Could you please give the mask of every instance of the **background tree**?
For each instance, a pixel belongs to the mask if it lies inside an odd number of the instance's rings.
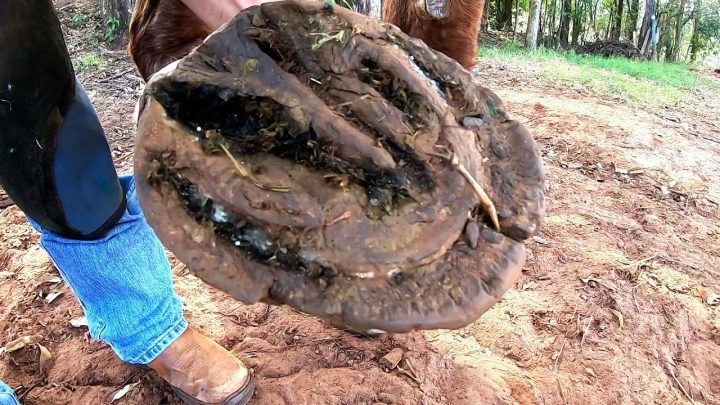
[[[496,0],[496,7],[497,15],[496,28],[500,30],[509,30],[512,19],[513,4],[513,0]]]
[[[351,8],[355,11],[362,14],[369,16],[377,20],[381,19],[382,7],[382,0],[350,0],[349,2],[352,6]],[[343,4],[343,1],[338,1],[337,4]]]
[[[515,3],[515,9],[514,16],[513,21],[514,19],[513,30],[513,42],[516,40],[518,24],[519,16],[519,12],[521,0],[516,0]]]
[[[702,52],[718,52],[720,47],[720,0],[710,1],[705,0],[696,2],[696,7],[693,18],[693,29],[689,47],[689,57],[692,62],[696,61]]]
[[[569,42],[569,38],[571,15],[571,0],[562,0],[561,6],[560,17],[560,23],[558,31],[558,41],[560,45],[564,49],[568,47]]]
[[[586,29],[585,24],[589,15],[589,11],[592,6],[592,0],[575,0],[572,12],[572,21],[571,44],[572,47],[577,47],[579,44],[580,35],[584,33]]]
[[[531,50],[535,50],[537,47],[538,38],[538,34],[540,26],[540,22],[541,0],[530,0],[530,7],[529,11],[525,42],[526,47]]]
[[[615,42],[619,41],[622,30],[623,11],[625,0],[615,0],[614,10],[612,16],[612,23],[610,26],[610,32],[609,39]]]
[[[546,47],[567,49],[581,47],[584,43],[604,39],[613,41],[624,40],[634,43],[646,59],[652,59],[659,55],[666,61],[697,61],[709,54],[720,51],[720,0],[495,0],[487,2],[481,27],[485,30],[491,28],[513,32],[513,40],[518,36],[522,36],[527,49],[535,49],[541,44]],[[107,39],[113,39],[122,35],[127,30],[135,0],[100,0],[100,6]],[[377,19],[381,16],[382,0],[336,0],[336,3]],[[653,48],[653,20],[657,27],[656,34],[657,48]]]
[[[128,28],[135,2],[135,0],[100,0],[100,8],[102,17],[107,30],[112,31],[113,36],[119,35],[125,32]]]
[[[649,56],[649,52],[651,45],[651,25],[652,21],[655,17],[655,10],[656,0],[645,0],[645,10],[641,27],[639,32],[637,45],[641,52],[646,58]]]
[[[692,18],[692,12],[688,12],[687,7],[687,0],[680,0],[676,14],[673,19],[674,21],[675,29],[669,61],[677,61],[679,56],[682,39],[683,35],[683,31],[686,25]]]
[[[634,42],[635,34],[637,28],[637,24],[639,15],[640,5],[640,0],[629,0],[626,27],[626,31],[625,36],[628,41]]]

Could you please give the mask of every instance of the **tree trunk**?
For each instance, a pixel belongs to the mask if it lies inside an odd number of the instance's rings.
[[[568,46],[569,40],[568,42],[570,28],[571,4],[571,0],[563,0],[562,4],[560,21],[560,25],[558,34],[558,38],[560,45],[565,50]]]
[[[481,29],[486,31],[489,29],[490,9],[489,4],[485,4],[483,8],[483,16],[481,20]]]
[[[509,31],[511,24],[512,20],[513,6],[513,0],[505,0],[504,3],[504,9],[503,13],[505,17],[504,29]]]
[[[546,0],[543,2],[541,2],[540,21],[540,28],[538,34],[540,43],[544,43],[544,39],[548,30],[547,25],[548,25],[549,5],[548,5],[551,0]]]
[[[698,28],[700,23],[700,18],[701,0],[696,0],[694,14],[693,33],[691,38],[689,50],[690,56],[690,61],[694,63],[697,59],[697,55],[700,47],[699,38],[699,32]]]
[[[513,42],[515,42],[517,33],[518,20],[519,6],[520,0],[516,0],[515,5],[514,19],[513,26]]]
[[[681,0],[678,10],[676,19],[675,24],[675,31],[672,44],[670,55],[670,61],[677,61],[678,59],[682,37],[682,32],[684,27],[686,23],[689,19],[685,18],[684,11],[686,3],[686,0]]]
[[[659,37],[661,33],[661,29],[658,25],[658,20],[654,15],[651,19],[651,32],[650,37],[651,51],[651,60],[658,61],[658,49]]]
[[[606,28],[605,36],[604,37],[606,41],[609,40],[610,40],[611,30],[613,22],[614,13],[610,12],[612,13],[608,16],[608,22]]]
[[[497,15],[496,28],[499,30],[509,30],[511,26],[512,21],[513,5],[513,0],[499,0],[496,2],[497,8]]]
[[[543,8],[542,1],[539,1],[540,4],[539,9],[538,21],[539,23],[538,32],[537,34],[538,40],[536,40],[536,46],[537,44],[539,39],[542,38],[543,32],[543,26],[544,12]],[[526,35],[527,37],[527,33],[526,31]]]
[[[106,28],[112,30],[114,35],[118,36],[127,31],[134,6],[136,0],[100,0],[100,5],[101,15]]]
[[[525,43],[526,47],[530,50],[535,50],[537,47],[537,39],[540,20],[541,0],[530,0],[530,7],[526,35]]]
[[[661,55],[663,55],[663,61],[670,61],[672,58],[673,46],[674,30],[675,26],[674,22],[676,17],[672,15],[674,10],[670,9],[666,13],[662,13],[657,21],[658,41],[657,51],[658,61]]]
[[[352,10],[364,15],[368,16],[376,20],[380,20],[382,11],[382,0],[348,0],[352,7]],[[339,4],[344,4],[343,0],[336,3]]]
[[[616,6],[614,12],[611,31],[610,34],[610,41],[619,41],[621,35],[622,23],[624,0],[616,0]]]
[[[645,0],[645,10],[640,30],[638,34],[638,40],[637,45],[645,57],[649,57],[649,50],[651,47],[651,36],[652,32],[651,27],[651,23],[655,13],[655,0]]]
[[[674,50],[674,46],[671,44],[670,44],[666,46],[665,50],[665,54],[664,59],[666,62],[673,61],[674,61],[674,55],[673,57]]]
[[[640,0],[629,0],[629,8],[627,17],[628,17],[627,25],[626,30],[626,36],[629,41],[634,42],[634,37],[637,25],[640,4]]]
[[[595,0],[593,4],[593,9],[591,13],[591,21],[592,29],[596,41],[600,39],[599,38],[597,31],[597,19],[598,9],[600,4],[600,0]]]
[[[550,11],[549,22],[547,29],[546,34],[549,40],[547,45],[554,48],[556,43],[557,43],[555,33],[557,6],[557,0],[551,0],[552,2],[551,4],[552,6]]]
[[[698,22],[697,16],[695,18],[695,26],[693,29],[693,35],[690,41],[690,62],[693,62],[697,61],[697,55],[700,48],[700,35],[697,28]]]
[[[578,44],[578,40],[580,35],[583,30],[583,27],[586,9],[585,4],[582,0],[575,0],[574,10],[572,18],[573,25],[572,23],[571,43],[572,47],[576,47]]]

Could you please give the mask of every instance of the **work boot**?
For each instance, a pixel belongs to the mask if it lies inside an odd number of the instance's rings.
[[[187,403],[191,405],[215,404],[234,405],[244,405],[248,403],[252,396],[254,389],[254,383],[251,371],[243,365],[241,361],[215,342],[192,328],[188,329],[155,359],[148,365],[173,387],[176,394]]]

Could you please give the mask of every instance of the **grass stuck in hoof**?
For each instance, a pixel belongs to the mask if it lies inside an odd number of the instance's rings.
[[[576,54],[574,51],[562,52],[541,48],[536,51],[528,51],[516,45],[509,44],[500,48],[481,48],[478,52],[480,58],[486,60],[503,60],[513,63],[532,63],[539,67],[537,76],[540,80],[569,87],[582,86],[594,93],[619,96],[642,104],[660,106],[671,105],[685,97],[686,92],[701,88],[718,88],[716,83],[693,72],[688,65],[679,63],[652,62],[635,60],[619,57],[605,58],[598,56]]]

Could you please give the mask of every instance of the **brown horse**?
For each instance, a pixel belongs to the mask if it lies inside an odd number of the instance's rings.
[[[430,47],[454,59],[467,68],[474,65],[477,38],[485,0],[424,0],[423,4],[415,0],[385,0],[383,8],[383,20],[397,26],[407,34],[422,40]],[[130,26],[129,52],[144,79],[169,63],[182,57],[201,42],[212,31],[180,0],[137,0]]]
[[[385,0],[383,8],[383,20],[397,26],[408,35],[421,39],[430,47],[454,59],[467,68],[472,67],[475,63],[477,41],[485,0],[425,0],[424,6],[416,0]]]

